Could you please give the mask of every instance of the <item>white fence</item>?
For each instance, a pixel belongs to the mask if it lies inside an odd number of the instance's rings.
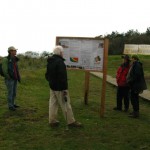
[[[142,44],[141,45],[135,44],[125,44],[124,49],[124,54],[139,54],[146,55],[150,55],[150,45],[146,45]]]

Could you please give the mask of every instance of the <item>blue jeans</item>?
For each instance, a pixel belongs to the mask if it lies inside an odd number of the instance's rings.
[[[10,108],[14,108],[15,102],[16,93],[17,85],[17,80],[15,80],[9,79],[11,80],[5,79],[5,83],[7,88],[8,94],[7,92],[8,96],[7,94],[8,106]]]

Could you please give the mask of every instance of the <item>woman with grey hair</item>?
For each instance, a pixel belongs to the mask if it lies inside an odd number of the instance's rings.
[[[70,98],[68,88],[67,73],[66,66],[64,62],[65,59],[63,57],[63,47],[61,46],[56,46],[53,50],[53,56],[49,57],[47,61],[48,61],[47,66],[46,79],[48,80],[50,88],[50,92],[49,111],[49,122],[51,127],[55,127],[59,125],[59,121],[57,119],[58,106],[60,105],[65,118],[69,127],[81,127],[82,125],[81,123],[76,121],[73,114],[72,109],[70,102]]]

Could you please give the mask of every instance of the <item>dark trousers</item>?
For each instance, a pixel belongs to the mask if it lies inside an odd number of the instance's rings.
[[[122,110],[122,100],[124,100],[124,109],[127,110],[129,109],[129,87],[124,87],[118,86],[117,91],[117,108],[121,110]]]
[[[131,89],[131,96],[130,94],[131,98],[131,102],[133,109],[134,112],[139,112],[139,93],[138,93]]]

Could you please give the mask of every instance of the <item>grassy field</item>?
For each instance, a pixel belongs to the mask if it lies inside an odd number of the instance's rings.
[[[100,113],[101,82],[101,79],[91,76],[90,79],[89,104],[85,106],[83,101],[84,81],[84,71],[68,71],[69,85],[69,89],[71,98],[71,102],[74,113],[76,119],[84,124],[84,128],[78,129],[70,129],[66,132],[66,123],[63,117],[61,110],[59,109],[58,117],[61,123],[59,127],[55,129],[51,128],[48,123],[48,113],[49,91],[48,84],[44,77],[45,69],[29,68],[31,69],[21,69],[22,81],[18,86],[17,102],[21,106],[17,111],[13,112],[8,110],[7,107],[5,88],[3,80],[0,76],[0,150],[101,150],[144,150],[150,150],[150,103],[146,101],[140,100],[140,119],[133,119],[128,117],[128,113],[112,111],[115,105],[116,93],[116,87],[107,84],[106,91],[105,114],[104,118],[100,118],[99,111]],[[110,67],[107,72],[116,72],[114,71],[109,71]],[[132,107],[130,105],[130,111],[132,111]],[[118,63],[120,61],[118,57]],[[107,65],[110,66],[111,63]]]

